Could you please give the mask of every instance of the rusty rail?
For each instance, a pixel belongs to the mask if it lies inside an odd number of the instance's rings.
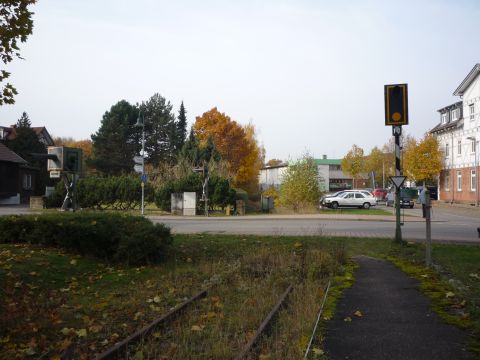
[[[184,302],[178,305],[167,313],[162,316],[140,330],[131,335],[124,340],[114,345],[114,346],[97,356],[96,360],[112,359],[122,351],[126,349],[129,344],[137,341],[143,337],[147,335],[157,326],[161,324],[171,320],[176,316],[189,305],[195,301],[206,296],[207,294],[207,290],[203,290]]]
[[[272,320],[281,308],[286,299],[292,290],[294,286],[290,285],[280,298],[276,305],[272,309],[270,312],[256,331],[255,335],[245,346],[237,357],[236,359],[239,360],[244,359],[251,349],[255,346],[263,332],[264,332]]]

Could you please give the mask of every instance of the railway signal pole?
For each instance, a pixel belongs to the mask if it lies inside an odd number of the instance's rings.
[[[402,238],[400,212],[400,199],[401,187],[405,179],[402,175],[401,162],[401,157],[400,138],[402,131],[402,125],[408,125],[408,95],[407,84],[396,84],[392,85],[385,85],[384,89],[385,99],[385,126],[392,126],[392,134],[395,139],[395,177],[391,178],[395,186],[395,209],[396,219],[395,242],[402,242]]]

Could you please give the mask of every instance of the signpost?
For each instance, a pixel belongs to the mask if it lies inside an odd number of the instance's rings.
[[[400,138],[402,131],[402,125],[408,125],[408,88],[407,84],[384,85],[385,107],[385,126],[392,126],[392,134],[395,138],[395,177],[392,177],[392,181],[395,186],[395,205],[396,219],[395,242],[402,242],[402,237],[400,219],[400,190],[405,178],[402,180],[400,145]]]

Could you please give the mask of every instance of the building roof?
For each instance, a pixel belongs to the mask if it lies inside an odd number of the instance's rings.
[[[463,119],[459,119],[461,120],[445,123],[447,124],[439,124],[429,131],[429,133],[433,134],[435,133],[448,132],[463,128]]]
[[[44,138],[45,142],[46,142],[45,145],[49,146],[53,146],[54,144],[53,140],[47,130],[46,127],[31,127],[31,128],[39,138],[40,139]],[[9,126],[11,127],[0,126],[4,130],[5,134],[5,138],[9,140],[13,140],[17,137],[16,125]]]
[[[462,96],[466,90],[475,79],[480,73],[480,63],[477,63],[466,77],[454,92],[453,95],[458,96]]]
[[[437,112],[442,113],[452,110],[456,108],[458,108],[462,107],[463,103],[464,102],[460,101],[455,103],[444,107],[438,110],[437,111]]]
[[[3,162],[11,162],[21,164],[27,164],[27,162],[22,158],[14,152],[7,147],[1,143],[0,144],[0,161]]]
[[[341,165],[341,163],[342,159],[315,159],[315,163],[318,165]]]

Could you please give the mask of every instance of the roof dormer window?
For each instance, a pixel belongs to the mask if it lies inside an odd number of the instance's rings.
[[[447,122],[447,114],[445,113],[444,112],[441,116],[441,122],[442,124],[446,124]]]
[[[453,111],[452,109],[451,116],[451,120],[454,121],[458,120],[458,109],[454,109]]]

